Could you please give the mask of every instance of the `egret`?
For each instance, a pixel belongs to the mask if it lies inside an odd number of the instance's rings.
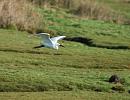
[[[60,40],[66,37],[67,36],[59,36],[51,38],[50,39],[50,34],[46,33],[38,33],[38,36],[39,34],[42,39],[41,45],[39,46],[33,47],[36,48],[46,47],[49,48],[58,49],[59,47],[60,46],[65,47],[57,42],[59,41],[57,40]]]

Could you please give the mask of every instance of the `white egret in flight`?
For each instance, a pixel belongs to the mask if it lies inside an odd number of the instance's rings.
[[[57,40],[60,40],[66,37],[67,36],[59,36],[51,38],[50,39],[50,34],[46,33],[38,33],[38,35],[40,35],[43,40],[42,41],[40,46],[33,47],[36,48],[46,47],[49,48],[58,49],[59,46],[65,47],[57,42],[59,41]]]

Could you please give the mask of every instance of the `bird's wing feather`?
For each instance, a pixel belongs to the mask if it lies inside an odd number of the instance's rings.
[[[50,38],[50,34],[46,33],[41,33],[37,34],[40,35],[43,41],[43,43],[46,43],[51,44],[52,42]]]
[[[50,39],[55,43],[57,43],[57,41],[62,39],[66,37],[67,36],[56,36],[58,37],[54,37]]]

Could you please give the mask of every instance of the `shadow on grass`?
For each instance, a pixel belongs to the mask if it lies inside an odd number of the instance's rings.
[[[18,48],[20,49],[16,49],[4,48],[0,48],[0,51],[7,52],[18,53],[22,53],[35,54],[39,54],[52,55],[52,54],[56,56],[62,55],[66,55],[66,54],[54,52],[53,53],[45,51],[44,52],[42,51],[37,51],[39,50],[35,51],[37,49],[31,50],[26,50],[22,49]]]
[[[130,49],[130,47],[121,45],[113,45],[109,46],[107,45],[103,45],[95,44],[92,39],[80,37],[74,37],[70,38],[65,38],[64,40],[68,41],[72,41],[81,43],[88,46],[93,47],[103,48],[112,49]]]
[[[24,53],[37,54],[50,54],[47,52],[43,52],[37,51],[25,50],[19,50],[6,48],[0,48],[0,51],[7,52],[11,52],[20,53]]]

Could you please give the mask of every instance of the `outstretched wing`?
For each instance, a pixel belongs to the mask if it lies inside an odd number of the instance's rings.
[[[62,39],[66,37],[67,36],[57,36],[59,37],[55,37],[51,38],[51,39],[53,43],[57,43],[57,41]]]
[[[50,34],[46,33],[40,33],[37,35],[40,35],[42,39],[43,44],[52,44],[52,42],[50,38]]]

